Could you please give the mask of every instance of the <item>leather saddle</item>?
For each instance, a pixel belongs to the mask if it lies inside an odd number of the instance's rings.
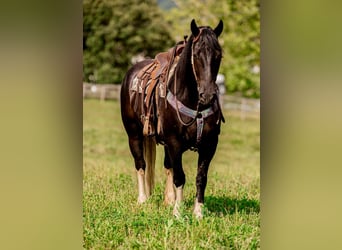
[[[144,136],[150,136],[155,135],[155,126],[157,118],[157,111],[153,106],[154,98],[165,98],[166,94],[166,87],[171,69],[177,62],[180,55],[185,47],[186,41],[180,42],[175,46],[165,52],[158,53],[152,62],[141,69],[133,80],[133,83],[131,89],[131,102],[133,102],[134,111],[141,114],[141,120],[144,125],[143,132]],[[159,88],[155,87],[159,84]]]

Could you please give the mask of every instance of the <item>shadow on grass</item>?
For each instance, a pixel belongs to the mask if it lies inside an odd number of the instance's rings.
[[[211,196],[206,196],[205,199],[205,206],[209,212],[218,215],[224,215],[238,213],[248,213],[246,214],[255,213],[259,213],[260,211],[260,203],[258,200],[250,199],[245,198],[241,199],[230,198],[225,196],[221,197]]]

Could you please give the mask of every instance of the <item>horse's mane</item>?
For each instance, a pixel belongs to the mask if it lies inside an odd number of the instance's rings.
[[[202,36],[201,34],[200,40],[201,40],[208,46],[214,49],[215,50],[222,51],[221,46],[220,46],[217,38],[216,35],[212,29],[208,27],[205,27],[202,31]]]
[[[176,74],[182,75],[186,75],[189,65],[191,65],[191,49],[193,41],[193,35],[191,35],[185,46],[185,47],[183,50],[177,66],[178,70],[178,73]]]

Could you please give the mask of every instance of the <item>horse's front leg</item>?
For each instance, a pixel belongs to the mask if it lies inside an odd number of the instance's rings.
[[[196,194],[196,198],[194,206],[194,215],[198,218],[202,218],[203,216],[202,210],[204,203],[204,196],[205,190],[207,183],[207,176],[210,163],[215,153],[218,140],[218,139],[219,138],[215,137],[211,139],[209,143],[205,143],[205,148],[199,148],[198,155],[199,153],[198,164],[197,174],[196,181],[196,187],[197,189]]]
[[[175,141],[172,142],[172,143],[168,145],[165,149],[165,159],[166,159],[165,163],[169,165],[173,171],[173,183],[175,186],[176,191],[174,208],[173,213],[176,217],[180,217],[180,210],[181,204],[183,200],[183,189],[185,182],[185,175],[182,166],[182,149],[181,144]]]

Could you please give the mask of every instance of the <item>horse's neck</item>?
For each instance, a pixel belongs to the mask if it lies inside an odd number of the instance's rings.
[[[175,70],[174,77],[170,90],[176,95],[178,100],[190,108],[196,109],[198,101],[198,97],[197,84],[193,72],[191,62],[191,58],[183,58],[184,62],[178,64]]]

